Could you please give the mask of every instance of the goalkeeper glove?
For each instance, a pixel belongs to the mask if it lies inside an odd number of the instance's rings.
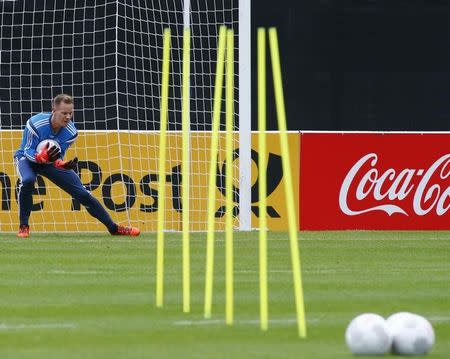
[[[38,163],[50,163],[56,161],[60,156],[60,151],[58,147],[54,146],[53,146],[49,148],[50,144],[48,142],[45,147],[38,153],[35,154],[35,158]]]
[[[59,169],[74,170],[76,169],[78,161],[78,159],[76,156],[74,159],[67,161],[63,161],[65,160],[58,159],[54,162],[54,166]]]

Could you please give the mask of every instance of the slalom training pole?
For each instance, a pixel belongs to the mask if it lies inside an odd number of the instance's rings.
[[[258,50],[257,54],[258,70],[258,166],[259,172],[258,176],[259,190],[259,266],[260,302],[260,327],[265,332],[268,328],[268,289],[267,266],[267,218],[266,214],[267,210],[266,200],[267,194],[267,182],[266,169],[267,165],[266,152],[266,66],[266,30],[263,28],[258,28],[257,37],[257,44]]]
[[[224,72],[224,62],[226,39],[226,26],[221,26],[219,32],[217,55],[216,73],[214,91],[213,114],[209,172],[208,195],[208,212],[207,237],[206,260],[205,289],[204,314],[205,319],[211,318],[212,308],[213,286],[214,264],[214,235],[215,227],[216,175],[218,147],[218,142],[220,122],[220,117],[222,97],[222,92]]]
[[[293,272],[294,288],[299,336],[305,339],[306,335],[306,327],[303,292],[302,285],[300,257],[297,234],[297,222],[294,201],[294,195],[292,183],[292,177],[290,165],[290,160],[287,135],[285,106],[284,99],[282,82],[280,58],[277,32],[275,28],[269,28],[269,41],[273,74],[275,98],[281,146],[282,158],[282,165],[285,181],[285,194],[287,209],[292,267]]]
[[[190,186],[190,124],[189,103],[190,99],[189,90],[190,64],[190,29],[185,27],[183,35],[183,57],[182,80],[182,232],[183,254],[183,312],[186,313],[190,312],[190,231],[190,223],[189,219],[190,209],[190,198],[189,194]]]
[[[159,199],[158,204],[157,247],[156,270],[156,307],[163,307],[164,269],[164,231],[165,209],[165,175],[166,153],[166,147],[167,137],[166,132],[167,128],[168,108],[169,75],[170,59],[171,35],[169,27],[164,30],[163,49],[162,84],[160,106],[160,139],[159,144],[158,181],[158,195]]]

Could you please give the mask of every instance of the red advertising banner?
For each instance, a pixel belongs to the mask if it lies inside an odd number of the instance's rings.
[[[450,134],[353,133],[302,133],[300,145],[300,230],[432,230],[450,230]]]

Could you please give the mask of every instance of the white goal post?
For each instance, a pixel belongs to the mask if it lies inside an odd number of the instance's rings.
[[[70,0],[52,1],[28,0],[0,1],[0,232],[16,231],[18,226],[17,179],[12,158],[20,143],[22,132],[28,117],[40,112],[51,112],[51,99],[60,92],[74,95],[75,105],[74,122],[80,134],[76,144],[67,152],[67,157],[79,156],[80,162],[79,174],[83,183],[102,203],[117,222],[138,226],[143,231],[156,231],[158,200],[166,201],[166,230],[181,230],[181,88],[183,29],[188,26],[191,30],[190,117],[190,199],[191,230],[206,230],[208,160],[218,31],[221,24],[234,29],[236,49],[235,63],[234,190],[236,216],[234,227],[240,230],[251,230],[251,0],[100,0],[92,1]],[[45,178],[38,178],[34,194],[33,210],[30,221],[32,231],[104,231],[104,227],[86,213],[85,209]],[[166,170],[167,198],[161,200],[157,195],[159,112],[161,83],[163,30],[168,27],[172,30],[169,102],[168,149]],[[217,181],[218,196],[216,217],[219,229],[223,228],[225,156],[223,149],[219,154]],[[221,132],[225,129],[225,109],[223,105]],[[221,134],[220,143],[224,143],[225,135]]]

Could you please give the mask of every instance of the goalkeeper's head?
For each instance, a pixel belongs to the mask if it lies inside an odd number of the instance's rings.
[[[59,94],[53,99],[52,106],[52,125],[56,130],[62,127],[66,127],[69,123],[73,115],[74,104],[72,96],[65,94]]]

